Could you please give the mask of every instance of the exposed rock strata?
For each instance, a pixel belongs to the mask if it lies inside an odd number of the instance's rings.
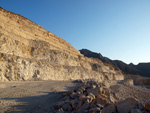
[[[124,79],[124,77],[120,70],[116,70],[111,66],[104,65],[100,60],[96,60],[85,57],[77,50],[64,40],[49,32],[44,29],[40,26],[36,24],[24,17],[0,8],[0,81],[15,80],[50,80],[48,79],[57,80],[69,80],[93,78],[97,79],[101,81],[105,79],[116,80]]]

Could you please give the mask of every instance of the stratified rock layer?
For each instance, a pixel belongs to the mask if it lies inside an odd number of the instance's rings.
[[[100,60],[96,60],[85,57],[81,55],[79,51],[74,48],[68,43],[66,41],[47,31],[40,26],[36,24],[24,17],[14,13],[7,11],[0,7],[0,81],[17,80],[50,80],[48,79],[57,80],[65,80],[86,79],[93,78],[97,79],[101,81],[105,79],[114,80],[120,80],[125,79],[120,70],[116,70],[111,66],[104,65]]]

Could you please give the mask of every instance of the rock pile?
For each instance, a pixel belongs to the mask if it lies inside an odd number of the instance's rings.
[[[132,98],[127,98],[123,100],[118,97],[115,93],[112,93],[110,89],[102,83],[98,83],[94,81],[87,81],[87,82],[71,91],[66,93],[62,95],[62,99],[57,104],[55,107],[56,110],[57,108],[57,113],[149,113],[150,111],[150,102],[148,102],[144,105],[138,102],[136,99]]]

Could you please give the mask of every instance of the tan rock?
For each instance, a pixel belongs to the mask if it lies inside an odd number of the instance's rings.
[[[32,80],[69,80],[92,79],[96,79],[100,81],[104,81],[104,73],[107,73],[108,76],[114,74],[114,76],[123,76],[123,74],[110,67],[105,65],[99,60],[85,57],[77,50],[71,45],[67,42],[61,38],[46,30],[42,27],[36,24],[24,17],[14,13],[5,10],[0,7],[0,71],[0,81],[9,81]],[[82,94],[82,91],[79,91],[78,94]]]
[[[89,111],[89,113],[100,113],[101,111],[101,109],[97,107],[93,108],[92,107]]]
[[[87,97],[83,94],[82,93],[79,97],[79,100],[84,101],[86,101]]]
[[[110,102],[107,98],[102,97],[104,96],[98,95],[95,100],[95,102],[98,104],[102,104],[100,105],[105,106],[111,103]]]
[[[90,93],[87,97],[88,100],[89,98],[92,102],[95,98],[95,95],[92,93]]]
[[[102,113],[111,113],[116,112],[115,105],[113,103],[107,106],[102,109]]]
[[[132,109],[137,106],[138,102],[133,98],[129,98],[127,99],[117,103],[117,107],[118,113],[127,113],[131,111],[131,109]]]
[[[112,95],[111,95],[106,98],[109,100],[111,101],[109,102],[116,103],[117,101],[117,99]]]
[[[87,93],[90,94],[91,93],[96,96],[100,93],[99,92],[98,89],[92,89],[94,88],[90,89],[87,89]]]
[[[70,96],[70,97],[74,99],[75,98],[77,94],[74,92],[72,92]]]
[[[130,85],[134,85],[133,79],[125,79],[124,81],[123,79],[123,84]]]

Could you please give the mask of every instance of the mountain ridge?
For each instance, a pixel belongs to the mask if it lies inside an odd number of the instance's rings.
[[[122,61],[118,60],[112,60],[106,57],[104,57],[100,54],[102,53],[99,53],[93,52],[87,49],[83,49],[79,50],[81,54],[82,54],[87,57],[92,58],[90,57],[95,58],[97,58],[101,60],[102,62],[110,64],[116,67],[117,68],[118,68],[124,72],[124,73],[129,74],[141,75],[143,76],[150,77],[150,70],[149,72],[150,68],[150,63],[140,63],[136,65],[132,64],[134,63],[127,64]]]

